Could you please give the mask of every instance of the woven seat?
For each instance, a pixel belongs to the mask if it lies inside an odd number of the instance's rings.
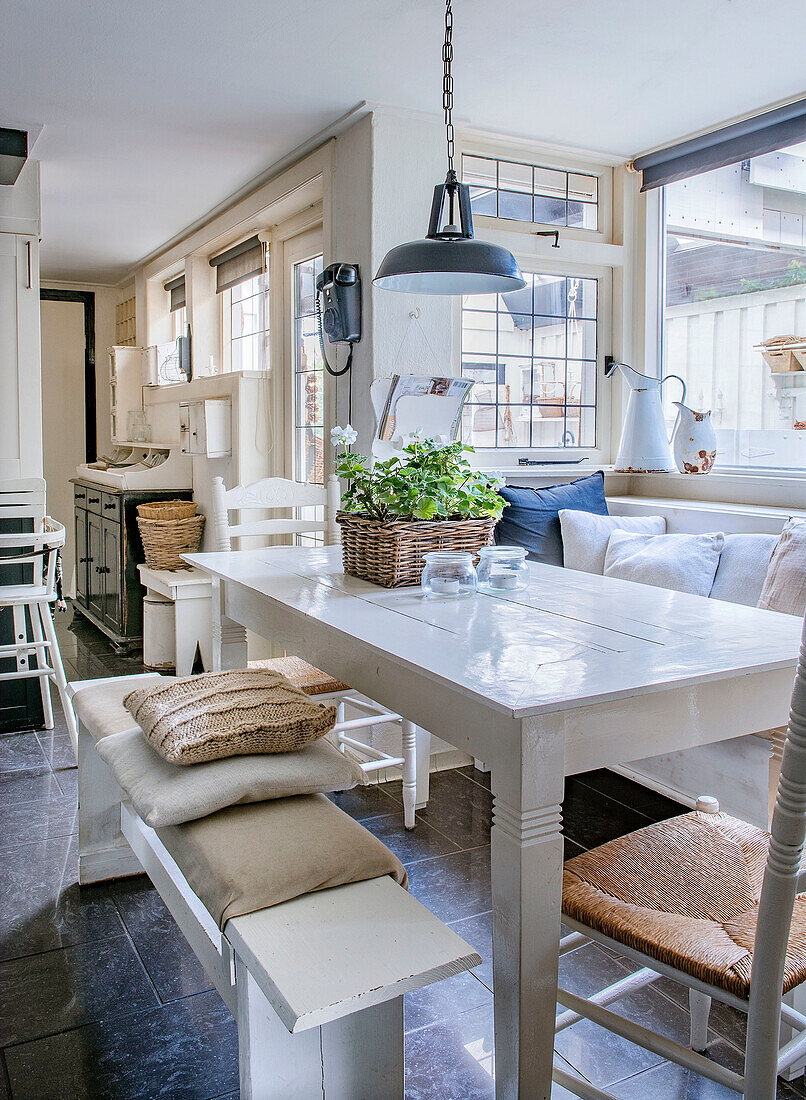
[[[296,687],[308,695],[317,695],[328,694],[350,690],[349,686],[295,656],[282,657],[249,662],[249,667],[273,670],[281,674]]]
[[[645,955],[743,999],[748,999],[759,902],[770,834],[722,813],[694,812],[644,828],[569,860],[564,867],[563,914]],[[806,895],[796,897],[785,966],[783,992],[787,993],[806,979]]]

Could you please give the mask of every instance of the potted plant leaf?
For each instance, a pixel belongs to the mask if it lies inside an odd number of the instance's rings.
[[[460,550],[474,553],[492,542],[494,528],[506,504],[497,491],[499,478],[472,468],[465,456],[474,449],[446,439],[421,439],[416,432],[404,440],[400,456],[374,463],[349,449],[357,436],[351,427],[332,430],[331,441],[340,449],[335,473],[348,483],[336,521],[340,524],[345,572],[388,588],[419,584],[426,553],[438,550]]]

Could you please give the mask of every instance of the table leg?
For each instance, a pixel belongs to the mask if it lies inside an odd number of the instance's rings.
[[[224,592],[221,579],[213,577],[212,584],[211,622],[212,646],[212,670],[245,668],[247,664],[247,644],[245,628],[224,615],[223,609],[224,599]]]
[[[497,1100],[549,1100],[551,1091],[561,903],[563,844],[560,825],[564,778],[562,733],[539,728],[531,719],[523,722],[521,759],[508,766],[493,764],[494,820],[492,832],[493,948],[495,1011],[495,1071]]]

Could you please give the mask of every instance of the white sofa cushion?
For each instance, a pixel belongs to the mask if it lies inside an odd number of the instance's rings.
[[[674,533],[653,536],[614,530],[609,539],[605,561],[604,575],[677,591],[708,596],[712,587],[724,540],[722,532],[698,535]]]
[[[608,541],[613,530],[619,530],[656,535],[666,532],[666,519],[662,516],[607,516],[576,510],[564,509],[559,512],[563,545],[563,563],[566,568],[602,575],[604,568]]]
[[[761,593],[772,553],[777,540],[777,535],[758,533],[735,533],[726,535],[710,595],[713,599],[756,607]]]
[[[758,604],[760,608],[801,616],[806,612],[806,520],[790,519],[785,526],[774,548]]]

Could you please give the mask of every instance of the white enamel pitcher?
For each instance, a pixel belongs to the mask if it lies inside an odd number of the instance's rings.
[[[666,472],[676,469],[666,429],[661,399],[661,386],[670,379],[676,379],[682,386],[681,400],[685,401],[686,385],[681,376],[669,374],[659,378],[642,374],[627,364],[616,362],[608,357],[604,373],[609,377],[618,368],[630,389],[629,399],[620,443],[614,470],[622,472]]]

